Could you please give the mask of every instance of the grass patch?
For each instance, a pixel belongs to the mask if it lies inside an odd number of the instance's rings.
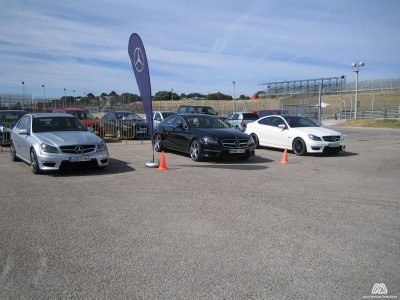
[[[356,120],[348,120],[340,124],[340,126],[349,127],[364,127],[383,128],[396,128],[400,129],[400,120],[396,119],[358,119]]]

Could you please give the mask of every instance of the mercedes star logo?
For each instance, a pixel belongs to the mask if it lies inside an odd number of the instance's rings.
[[[140,48],[136,48],[134,52],[134,64],[137,71],[140,72],[143,70],[144,66],[144,56]]]
[[[235,146],[238,147],[240,146],[240,142],[237,138],[234,143]]]
[[[76,146],[74,149],[75,153],[80,154],[82,154],[84,150],[82,146]]]

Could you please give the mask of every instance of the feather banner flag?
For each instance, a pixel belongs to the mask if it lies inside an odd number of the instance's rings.
[[[130,37],[128,47],[128,51],[138,86],[143,104],[148,125],[149,134],[151,138],[152,143],[154,146],[153,131],[153,111],[152,104],[151,87],[149,71],[147,58],[143,43],[140,37],[137,33],[133,33]]]

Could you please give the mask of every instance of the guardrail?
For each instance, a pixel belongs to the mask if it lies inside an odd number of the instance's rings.
[[[361,111],[357,112],[357,118],[362,119],[373,119],[396,118],[400,118],[400,110],[364,110],[366,111]],[[336,114],[336,118],[346,119],[350,119],[354,118],[354,112],[349,111],[351,112],[341,112]]]

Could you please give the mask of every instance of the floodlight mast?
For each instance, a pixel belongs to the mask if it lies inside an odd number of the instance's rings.
[[[352,63],[351,67],[355,68],[356,78],[355,95],[354,119],[357,119],[357,115],[358,99],[358,78],[359,68],[366,65],[365,64],[365,63],[361,61],[357,61],[357,62]]]

